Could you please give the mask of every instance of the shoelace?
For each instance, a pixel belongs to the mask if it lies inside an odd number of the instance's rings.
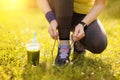
[[[55,39],[53,47],[51,52],[52,56],[52,61],[54,61],[54,53],[53,55],[56,43],[56,39]]]

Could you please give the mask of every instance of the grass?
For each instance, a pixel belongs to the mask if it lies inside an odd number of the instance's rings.
[[[116,0],[117,1],[113,2],[110,0],[106,8],[103,12],[99,17],[104,26],[105,26],[106,32],[108,36],[108,46],[104,52],[99,55],[93,54],[91,52],[87,51],[85,58],[80,58],[82,59],[77,60],[75,64],[71,63],[66,66],[62,67],[53,66],[52,63],[53,60],[51,52],[54,41],[51,38],[48,33],[48,29],[49,25],[46,21],[44,16],[41,12],[37,10],[30,11],[20,11],[22,10],[14,11],[0,11],[1,15],[0,16],[0,44],[0,80],[120,80],[120,47],[120,39],[119,35],[120,27],[119,21],[120,23],[120,18],[119,14],[120,10],[120,5],[119,7],[120,1]],[[41,43],[40,58],[40,65],[36,67],[33,67],[26,65],[27,57],[26,52],[25,45],[29,39],[33,38],[34,32],[37,32],[37,38],[40,43]],[[55,58],[57,50],[57,44],[55,48],[54,55],[53,57]]]

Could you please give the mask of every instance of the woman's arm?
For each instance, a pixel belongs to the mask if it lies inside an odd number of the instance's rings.
[[[58,25],[57,21],[55,20],[57,19],[52,19],[50,22],[50,26],[48,30],[48,31],[50,35],[53,39],[57,39],[58,37],[58,33],[56,29]],[[49,5],[48,0],[39,0],[39,4],[42,10],[45,15],[50,11],[52,11],[52,10]],[[55,15],[54,14],[54,16],[55,16]]]
[[[88,25],[95,20],[102,11],[104,9],[106,0],[96,0],[94,5],[92,9],[91,10],[82,21],[86,23]]]
[[[96,0],[94,5],[90,12],[88,13],[82,21],[83,22],[87,24],[88,25],[95,20],[102,11],[104,9],[106,0]],[[82,24],[80,23],[75,27],[75,31],[73,35],[73,39],[76,41],[82,39],[85,35],[84,28]]]

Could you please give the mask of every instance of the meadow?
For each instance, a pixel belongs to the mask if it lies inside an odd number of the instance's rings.
[[[120,10],[120,5],[119,7],[120,2],[119,0],[115,0],[114,2],[111,0],[107,3],[107,5],[105,9],[101,14],[99,17],[105,28],[107,34],[108,40],[108,45],[104,52],[100,54],[92,54],[91,52],[87,51],[84,58],[78,58],[76,62],[75,63],[71,63],[66,66],[62,67],[54,66],[52,63],[56,56],[58,43],[56,44],[53,56],[51,52],[53,47],[54,41],[50,36],[48,33],[48,29],[49,25],[45,18],[43,14],[39,9],[23,10],[0,10],[0,80],[120,80],[120,29],[120,14],[119,16]],[[38,66],[34,67],[27,65],[27,57],[25,45],[30,39],[34,37],[34,32],[38,33],[37,34],[37,40],[41,43],[40,56],[40,63]]]

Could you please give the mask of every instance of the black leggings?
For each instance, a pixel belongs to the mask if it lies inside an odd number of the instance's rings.
[[[73,0],[48,0],[49,2],[50,7],[51,7],[54,12],[55,13],[58,24],[59,39],[62,40],[69,40],[70,34],[70,30],[74,31],[75,26],[86,16],[85,14],[81,14],[73,12]],[[86,26],[84,30],[85,32],[85,37],[80,40],[81,44],[83,44],[83,45],[85,48],[93,53],[100,53],[106,48],[107,44],[107,39],[105,31],[102,25],[99,20],[95,19],[97,20],[93,21],[90,25],[89,24],[87,28]]]

